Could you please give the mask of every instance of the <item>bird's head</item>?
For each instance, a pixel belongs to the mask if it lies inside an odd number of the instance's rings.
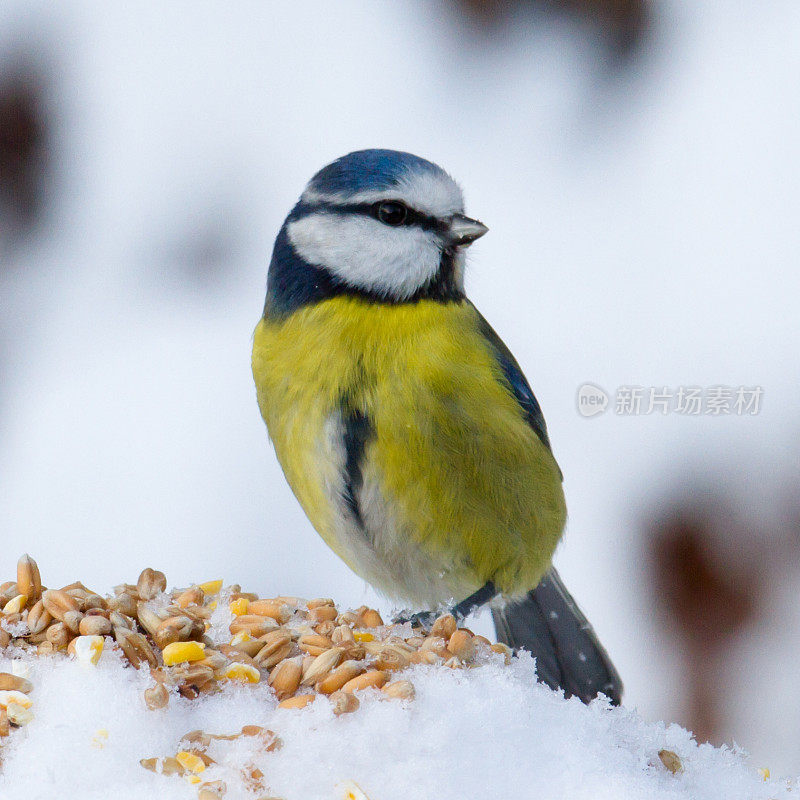
[[[299,201],[285,221],[275,245],[268,282],[266,312],[283,313],[336,294],[364,295],[379,301],[399,303],[427,297],[444,300],[463,297],[463,250],[488,230],[483,224],[464,215],[462,191],[451,177],[437,165],[408,153],[372,148],[347,154],[320,170],[307,185]]]

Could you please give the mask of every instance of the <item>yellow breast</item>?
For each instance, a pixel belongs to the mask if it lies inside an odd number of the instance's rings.
[[[370,480],[392,514],[394,532],[379,539],[377,556],[400,569],[402,548],[409,547],[425,555],[432,573],[443,574],[450,594],[493,580],[504,593],[517,594],[534,587],[546,569],[564,525],[566,515],[559,470],[549,450],[527,424],[479,328],[478,315],[469,303],[423,301],[396,305],[370,303],[349,297],[337,297],[303,308],[282,319],[261,319],[254,334],[253,367],[260,408],[288,481],[319,534],[359,573],[371,574],[342,539],[337,510],[331,502],[331,487],[341,480],[342,459],[330,437],[330,422],[345,401],[368,417],[374,435],[365,454]]]

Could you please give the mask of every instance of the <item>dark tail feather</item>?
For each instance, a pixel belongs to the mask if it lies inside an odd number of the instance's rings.
[[[574,695],[587,704],[601,692],[609,697],[614,705],[620,705],[623,688],[621,679],[589,623],[563,584],[555,568],[551,568],[537,587],[520,601],[492,611],[498,639],[515,650],[526,649],[535,657],[538,679],[554,689],[563,689],[567,698]]]

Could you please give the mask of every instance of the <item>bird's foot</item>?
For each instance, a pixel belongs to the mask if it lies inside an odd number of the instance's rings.
[[[497,594],[497,590],[492,582],[488,582],[484,586],[464,600],[447,610],[443,610],[438,613],[434,611],[425,611],[414,613],[402,612],[393,620],[395,624],[411,623],[413,628],[421,628],[425,633],[429,633],[436,619],[444,613],[450,613],[455,617],[457,624],[461,624],[468,615],[490,600]]]
[[[429,633],[435,621],[439,615],[433,611],[424,611],[415,613],[403,612],[393,620],[394,624],[402,625],[409,622],[413,628],[421,628],[425,633]]]

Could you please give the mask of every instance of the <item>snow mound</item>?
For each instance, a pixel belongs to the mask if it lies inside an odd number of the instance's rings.
[[[229,682],[219,693],[190,700],[176,696],[166,709],[148,710],[142,692],[153,683],[147,669],[131,669],[117,649],[107,648],[96,667],[61,655],[38,658],[9,648],[0,658],[0,671],[26,675],[32,684],[33,720],[0,742],[0,799],[69,796],[71,800],[165,798],[197,798],[201,785],[223,780],[229,800],[273,797],[288,800],[358,800],[459,799],[475,797],[617,800],[738,799],[754,800],[797,796],[788,782],[769,780],[746,766],[741,751],[696,744],[689,732],[676,725],[644,723],[631,708],[611,708],[602,699],[587,707],[535,683],[535,663],[525,654],[504,665],[502,659],[467,670],[419,664],[401,673],[415,684],[414,700],[389,700],[373,688],[359,692],[360,708],[336,717],[329,701],[321,696],[304,709],[278,708],[273,690],[264,682],[254,686]],[[181,738],[197,728],[209,734],[234,734],[246,725],[260,725],[279,736],[278,746],[267,749],[261,736],[213,740],[204,751],[214,763],[186,776],[157,774],[142,767],[140,759],[172,756],[193,746]]]

